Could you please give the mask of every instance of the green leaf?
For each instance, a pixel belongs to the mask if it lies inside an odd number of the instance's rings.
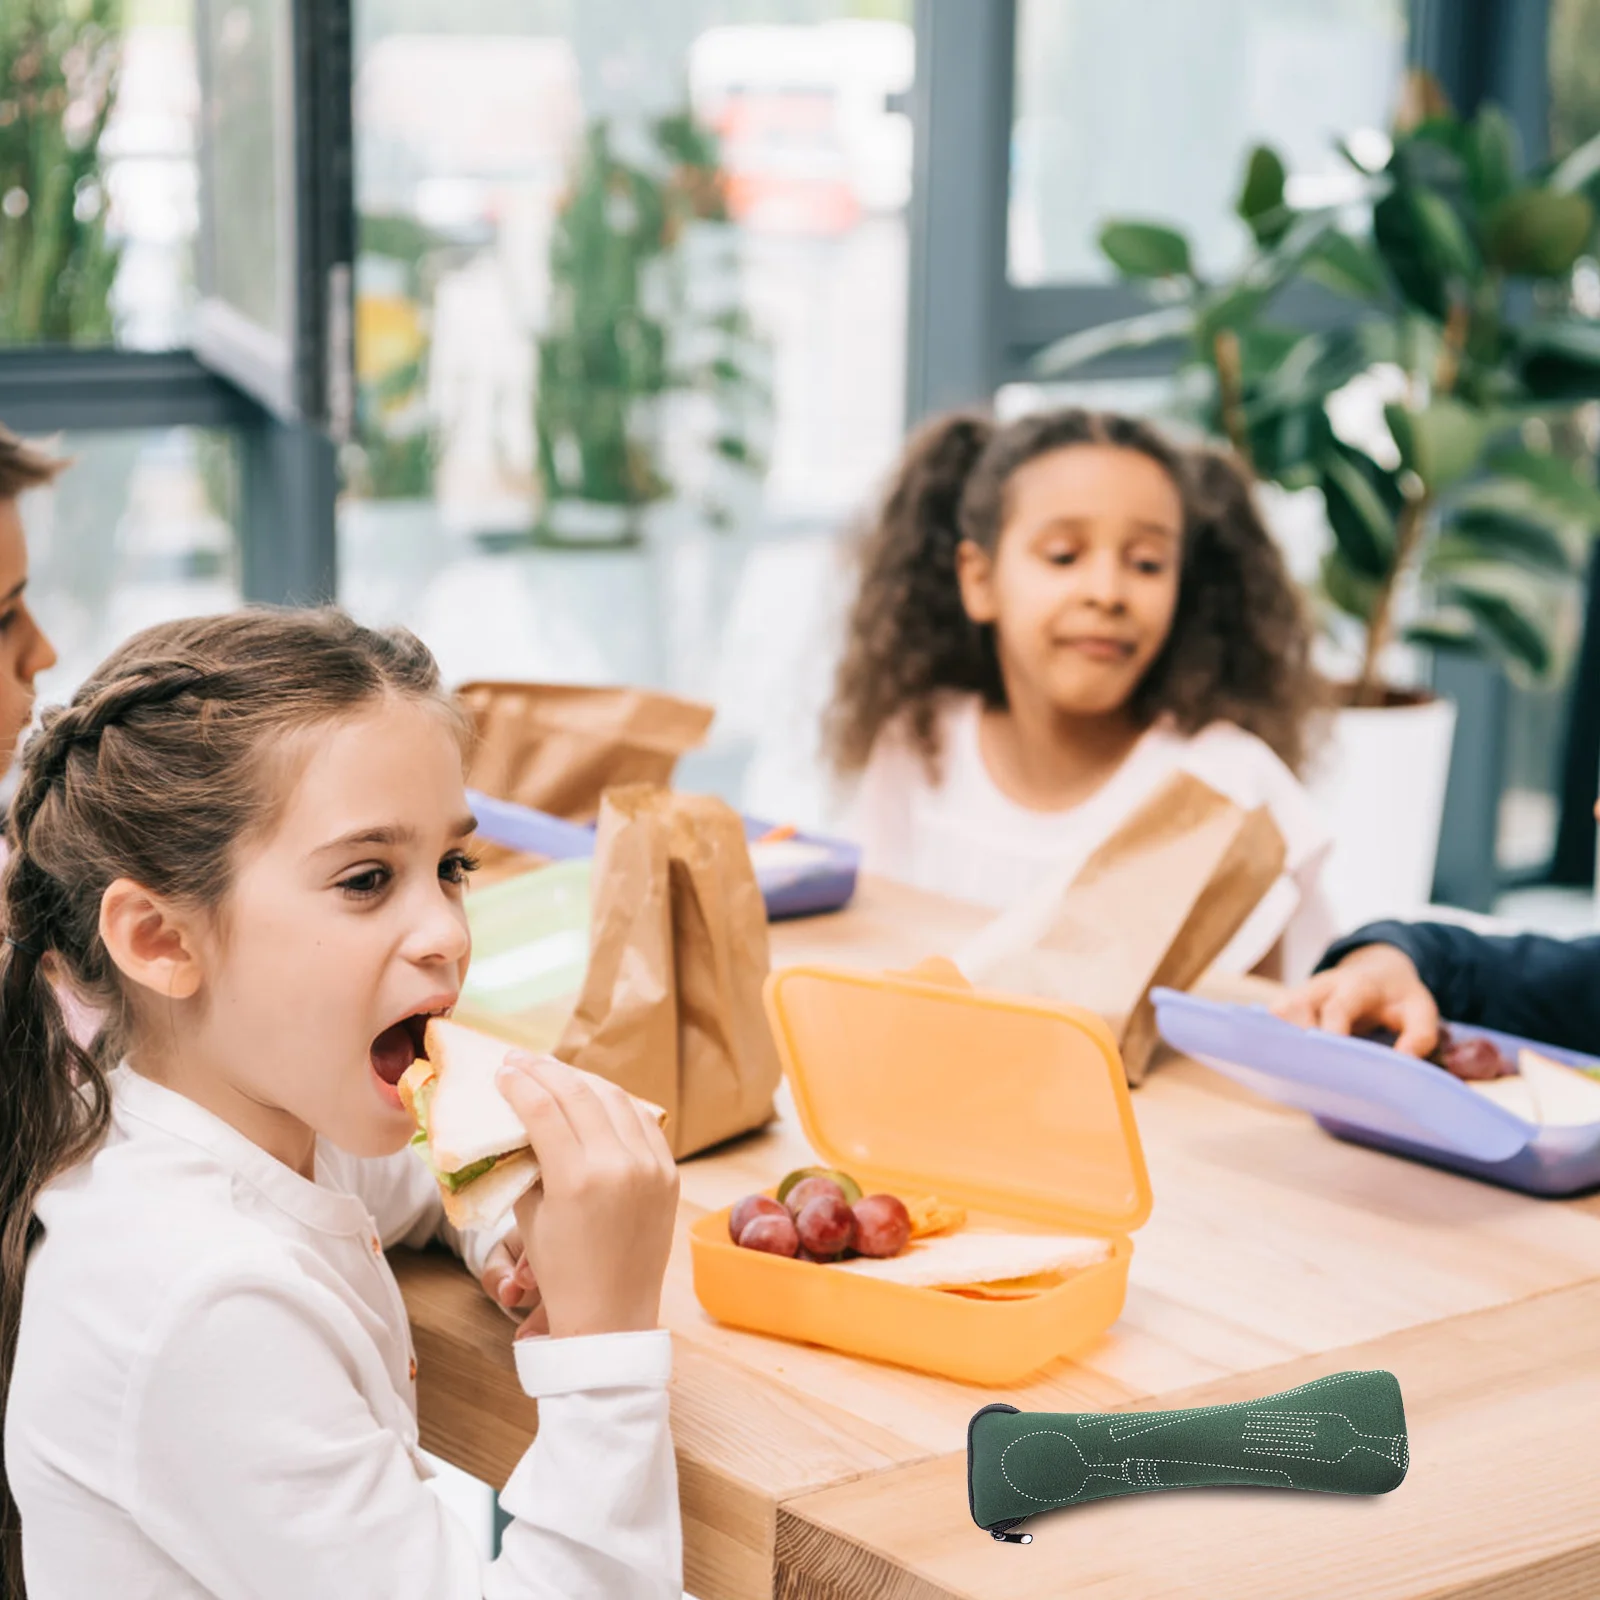
[[[1489,432],[1489,418],[1455,400],[1447,398],[1435,401],[1421,411],[1413,411],[1398,402],[1385,405],[1385,417],[1406,466],[1416,473],[1431,492],[1437,493],[1466,476],[1477,465]]]
[[[1331,431],[1322,407],[1319,402],[1301,409],[1277,412],[1248,424],[1251,453],[1258,474],[1291,489],[1320,486],[1320,463],[1330,444]]]
[[[1466,279],[1476,278],[1480,268],[1478,252],[1457,211],[1445,198],[1429,190],[1416,190],[1412,196],[1424,228],[1440,261],[1451,275]]]
[[[1465,158],[1470,145],[1470,129],[1452,109],[1441,107],[1432,112],[1396,144],[1395,162],[1411,180],[1438,183],[1460,178],[1465,173]]]
[[[1247,382],[1270,377],[1306,335],[1299,330],[1258,323],[1238,328],[1242,371]]]
[[[1571,551],[1558,532],[1547,523],[1509,510],[1483,507],[1464,510],[1453,516],[1429,553],[1426,565],[1430,577],[1477,568],[1487,563],[1503,562],[1540,576],[1564,579],[1573,577],[1575,569]]]
[[[1520,144],[1515,126],[1498,106],[1488,104],[1481,109],[1468,128],[1464,148],[1469,184],[1473,198],[1480,209],[1487,209],[1500,203],[1513,189],[1520,164]]]
[[[1575,316],[1543,319],[1521,330],[1517,336],[1517,355],[1521,379],[1536,398],[1576,400],[1600,397],[1600,323]]]
[[[1183,234],[1159,224],[1136,222],[1111,222],[1102,228],[1099,238],[1100,249],[1123,276],[1134,279],[1152,279],[1179,276],[1194,277],[1189,243]]]
[[[1399,345],[1392,324],[1376,320],[1302,336],[1281,358],[1276,368],[1264,376],[1246,409],[1254,416],[1281,409],[1297,409],[1311,403],[1319,403],[1375,363],[1396,361]]]
[[[1032,370],[1040,376],[1057,375],[1085,365],[1104,356],[1128,350],[1146,349],[1163,344],[1188,340],[1195,333],[1196,311],[1190,305],[1164,308],[1069,335],[1045,348],[1032,360]]]
[[[1453,616],[1442,615],[1411,626],[1404,631],[1404,638],[1408,644],[1433,650],[1480,656],[1487,653],[1482,635],[1470,616],[1459,613]]]
[[[1247,161],[1243,186],[1236,205],[1236,212],[1249,227],[1258,244],[1270,246],[1283,236],[1294,217],[1285,204],[1286,169],[1280,157],[1268,146],[1258,145],[1251,151]]]
[[[1321,463],[1321,484],[1327,516],[1340,553],[1353,574],[1373,581],[1385,577],[1393,560],[1395,548],[1395,517],[1369,476],[1350,459],[1352,451],[1331,451]]]
[[[1275,246],[1260,253],[1234,281],[1202,297],[1196,339],[1208,351],[1220,330],[1244,328],[1293,276],[1300,271],[1307,257],[1336,226],[1336,214],[1330,210],[1301,213]]]
[[[1510,664],[1520,667],[1536,679],[1548,674],[1554,658],[1547,625],[1524,604],[1504,592],[1497,592],[1464,583],[1451,582],[1441,586],[1439,597],[1444,606],[1458,608],[1469,615],[1489,645]]]
[[[1379,304],[1388,298],[1388,287],[1379,258],[1370,244],[1335,229],[1308,256],[1304,269],[1306,277],[1335,293],[1354,299]]]
[[[1578,518],[1589,531],[1600,530],[1600,490],[1579,476],[1571,463],[1556,455],[1515,448],[1491,454],[1486,464],[1494,473],[1518,480],[1532,487],[1544,501]]]
[[[1338,610],[1364,624],[1368,622],[1376,606],[1379,591],[1377,583],[1351,569],[1341,550],[1336,548],[1327,551],[1320,566],[1321,587],[1327,598]]]
[[[1578,194],[1563,194],[1527,187],[1512,194],[1493,209],[1486,222],[1486,255],[1492,264],[1511,274],[1536,277],[1565,278],[1581,255],[1594,229],[1595,211],[1587,198]]]
[[[1564,157],[1548,177],[1547,187],[1560,193],[1579,193],[1589,191],[1600,176],[1600,133],[1597,133]]]
[[[1448,201],[1432,190],[1401,183],[1374,207],[1374,238],[1383,259],[1405,299],[1440,322],[1448,315],[1453,289],[1475,282],[1481,271],[1477,253],[1457,213]]]

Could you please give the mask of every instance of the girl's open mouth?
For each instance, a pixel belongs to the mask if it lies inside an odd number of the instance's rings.
[[[430,1017],[447,1015],[451,1007],[441,1006],[414,1013],[391,1025],[378,1034],[370,1045],[370,1059],[373,1072],[385,1084],[393,1089],[415,1060],[425,1057],[425,1028]]]

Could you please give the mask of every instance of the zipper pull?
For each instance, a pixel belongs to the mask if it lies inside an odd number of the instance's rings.
[[[991,1530],[991,1536],[995,1541],[1019,1544],[1031,1544],[1033,1536],[1029,1533],[1020,1533],[1009,1531]]]

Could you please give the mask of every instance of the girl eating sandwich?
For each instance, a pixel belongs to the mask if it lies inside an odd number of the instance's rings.
[[[8,1595],[58,1597],[573,1597],[681,1596],[681,1539],[666,1393],[671,1347],[657,1315],[675,1210],[677,1174],[658,1126],[621,1091],[546,1058],[509,1055],[497,1081],[538,1159],[542,1182],[519,1197],[495,1286],[536,1283],[542,1301],[514,1345],[523,1388],[540,1399],[540,1429],[500,1500],[512,1519],[493,1563],[423,1482],[409,1326],[383,1247],[443,1238],[482,1271],[495,1239],[448,1226],[433,1177],[406,1147],[417,1128],[396,1087],[428,1025],[455,1003],[471,953],[461,889],[471,866],[460,725],[426,649],[409,633],[365,630],[338,612],[242,612],[151,628],[119,649],[28,742],[9,821],[0,984],[0,1386],[5,1408],[0,1505]],[[56,995],[62,983],[105,1019],[91,1047],[73,1042]]]

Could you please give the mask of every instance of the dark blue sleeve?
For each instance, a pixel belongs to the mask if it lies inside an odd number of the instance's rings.
[[[1486,936],[1452,925],[1385,922],[1370,925],[1331,946],[1318,970],[1334,965],[1354,950],[1370,944],[1389,944],[1409,955],[1446,1020],[1477,1025],[1600,1056],[1600,937],[1565,940],[1540,935]]]

